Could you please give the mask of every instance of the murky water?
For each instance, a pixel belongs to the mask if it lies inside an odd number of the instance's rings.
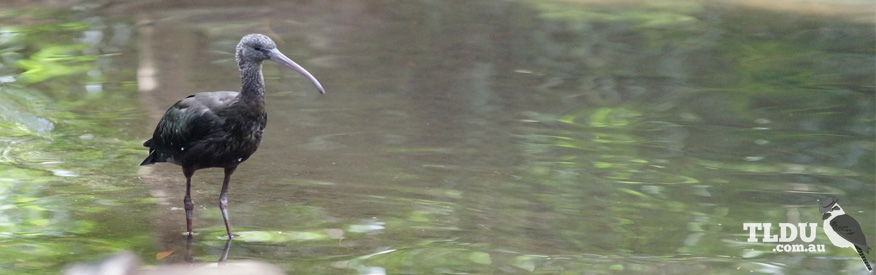
[[[147,154],[141,146],[166,108],[194,91],[236,90],[240,84],[231,50],[244,33],[259,32],[272,36],[285,53],[309,69],[324,83],[329,93],[322,97],[299,75],[270,62],[265,64],[269,121],[261,149],[235,172],[229,197],[232,227],[239,235],[231,244],[228,261],[252,259],[272,263],[291,273],[804,273],[861,272],[864,267],[853,250],[833,247],[821,229],[818,198],[836,196],[847,213],[858,219],[870,241],[876,240],[876,153],[873,4],[865,2],[757,6],[747,2],[707,3],[680,1],[612,4],[523,0],[471,2],[467,1],[304,1],[230,5],[153,3],[72,4],[50,8],[10,5],[0,10],[0,273],[56,273],[69,263],[96,260],[128,249],[150,266],[192,260],[212,263],[224,253],[224,229],[217,205],[222,170],[201,170],[194,175],[195,238],[187,252],[183,209],[184,179],[177,165],[136,166]],[[742,223],[819,223],[815,244],[826,244],[826,252],[773,252],[774,243],[749,242]]]

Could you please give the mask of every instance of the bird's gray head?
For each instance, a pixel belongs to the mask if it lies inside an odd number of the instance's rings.
[[[275,42],[265,35],[259,34],[248,34],[241,39],[236,48],[236,58],[239,65],[242,66],[246,63],[258,63],[271,58],[270,53],[277,48]]]
[[[313,83],[322,95],[326,92],[318,80],[305,69],[279,51],[274,41],[267,36],[262,34],[248,34],[241,39],[236,48],[236,59],[242,74],[248,70],[260,70],[261,61],[270,60],[281,64],[301,73]]]
[[[837,202],[837,200],[832,198],[827,198],[829,199],[822,200],[820,206],[820,210],[823,214],[823,219],[826,220],[831,217],[837,216],[846,214],[841,207]]]
[[[833,207],[838,201],[837,199],[829,197],[819,199],[819,209],[821,213],[825,213],[831,210]]]

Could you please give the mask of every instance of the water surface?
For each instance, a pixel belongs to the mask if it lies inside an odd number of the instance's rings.
[[[273,37],[283,51],[318,77],[329,92],[323,97],[302,77],[271,62],[265,64],[269,121],[260,150],[234,173],[229,198],[232,227],[239,236],[232,242],[228,261],[259,260],[278,265],[290,273],[749,273],[805,273],[860,272],[864,267],[852,250],[833,247],[821,231],[817,199],[834,195],[873,241],[876,237],[874,94],[874,26],[871,2],[844,2],[829,6],[783,5],[756,6],[745,2],[706,3],[689,1],[606,4],[587,1],[349,1],[339,2],[283,1],[242,4],[131,2],[41,7],[11,5],[0,11],[0,203],[0,273],[56,273],[69,263],[95,260],[129,249],[150,265],[185,262],[187,253],[197,262],[213,262],[222,255],[224,228],[216,203],[222,176],[221,169],[197,171],[193,186],[196,237],[186,253],[182,204],[184,179],[177,165],[136,166],[147,154],[141,146],[166,108],[184,96],[200,91],[235,90],[240,86],[232,50],[243,33],[260,32]],[[828,244],[825,253],[774,253],[772,244],[746,242],[745,222],[820,224],[816,244]]]

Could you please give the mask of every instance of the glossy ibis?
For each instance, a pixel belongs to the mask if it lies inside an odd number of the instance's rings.
[[[249,34],[242,38],[236,48],[236,58],[241,76],[241,92],[222,91],[197,93],[179,101],[169,108],[159,122],[151,139],[142,144],[149,149],[149,154],[140,165],[146,165],[158,162],[167,162],[180,165],[186,178],[186,191],[184,199],[188,236],[192,236],[192,213],[194,206],[190,196],[191,178],[196,170],[206,168],[224,168],[224,179],[219,198],[219,206],[225,225],[228,238],[232,238],[227,211],[227,194],[230,177],[238,165],[248,159],[256,150],[259,145],[266,122],[264,78],[261,71],[262,61],[272,60],[299,72],[309,79],[317,88],[320,93],[326,93],[318,80],[302,67],[281,53],[270,38],[261,34]]]

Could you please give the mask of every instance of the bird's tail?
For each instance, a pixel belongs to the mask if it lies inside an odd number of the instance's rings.
[[[148,165],[157,162],[156,155],[157,154],[155,150],[150,150],[150,152],[148,156],[141,162],[140,166]]]
[[[857,246],[855,246],[855,248],[858,254],[861,258],[866,267],[869,272],[873,272],[871,271],[873,270],[870,264],[865,257],[861,248]]]
[[[141,162],[140,166],[148,165],[157,162],[156,157],[156,152],[152,147],[151,149],[152,143],[152,139],[149,139],[143,143],[143,146],[149,148],[149,155]]]

